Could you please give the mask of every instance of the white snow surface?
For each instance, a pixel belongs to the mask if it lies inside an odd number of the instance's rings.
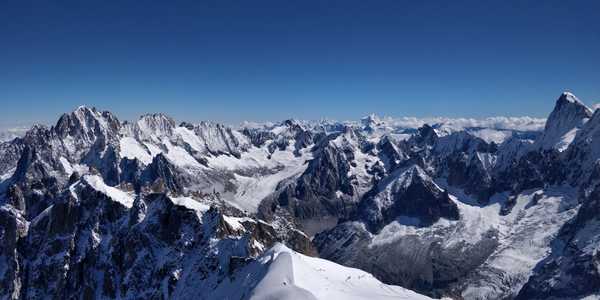
[[[167,159],[177,166],[184,168],[202,168],[202,165],[191,155],[186,150],[181,147],[174,145],[169,141],[166,141],[162,144],[166,147],[167,151],[163,153]]]
[[[205,142],[201,140],[199,136],[194,133],[193,131],[188,129],[184,127],[177,127],[174,131],[177,136],[183,141],[189,145],[190,145],[190,147],[196,151],[201,152],[205,152],[207,149]]]
[[[253,223],[257,222],[253,219],[248,217],[235,217],[223,215],[223,217],[225,221],[233,230],[238,231],[243,231],[245,227],[244,227],[242,223],[245,222],[251,222]]]
[[[199,219],[201,219],[203,214],[210,209],[210,206],[195,199],[194,198],[182,196],[183,197],[169,197],[174,204],[186,207],[195,211]]]
[[[235,172],[234,178],[235,182],[238,187],[235,193],[226,193],[222,196],[231,204],[245,211],[253,213],[256,212],[261,201],[266,197],[274,192],[279,182],[288,178],[298,176],[304,172],[307,166],[307,161],[312,159],[311,147],[307,147],[300,152],[301,156],[295,156],[291,147],[284,151],[275,151],[269,158],[269,154],[265,148],[261,148],[251,147],[247,152],[243,152],[240,159],[230,156],[223,155],[208,158],[208,165],[218,170],[223,170]]]
[[[138,142],[135,138],[131,137],[122,137],[120,140],[120,151],[121,157],[130,159],[132,160],[137,158],[142,164],[147,165],[152,162],[153,155]]]
[[[370,274],[357,269],[345,267],[323,259],[306,256],[295,252],[281,244],[276,244],[259,259],[260,264],[268,266],[268,271],[252,292],[250,299],[255,300],[287,299],[291,300],[302,299],[317,299],[321,300],[342,299],[354,300],[365,299],[377,300],[384,299],[432,299],[401,287],[383,284]]]
[[[17,168],[13,168],[11,169],[7,172],[5,174],[1,174],[0,177],[0,182],[1,182],[11,177],[14,173],[16,169]]]
[[[488,128],[482,128],[484,129],[471,130],[467,130],[470,134],[479,138],[489,143],[493,142],[497,144],[500,144],[512,136],[513,131],[507,130],[499,130]]]
[[[70,174],[69,175],[73,173],[73,168],[68,160],[64,157],[60,157],[60,159],[59,160],[66,174]]]
[[[103,193],[112,199],[122,204],[128,208],[132,207],[134,201],[134,197],[129,193],[123,191],[117,188],[106,185],[101,177],[97,175],[84,175],[83,180],[96,190]]]

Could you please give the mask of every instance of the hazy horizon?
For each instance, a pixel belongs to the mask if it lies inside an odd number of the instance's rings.
[[[223,124],[234,127],[248,123],[264,124],[281,122],[289,119],[310,122],[322,121],[345,122],[357,122],[364,118],[373,116],[390,121],[403,121],[407,122],[413,118],[416,122],[439,123],[448,120],[454,121],[459,120],[480,121],[494,119],[515,119],[522,120],[531,119],[536,121],[545,120],[548,116],[513,115],[515,116],[505,115],[500,115],[478,116],[474,117],[464,116],[426,115],[420,116],[398,115],[381,114],[373,112],[366,112],[353,118],[338,119],[325,116],[317,118],[299,118],[291,116],[278,119],[269,119],[259,120],[243,119],[238,122],[230,122],[214,119],[180,119],[163,111],[145,112],[140,112],[129,118],[124,118],[118,114],[115,110],[89,105],[82,104],[56,115],[53,119],[32,121],[22,121],[14,123],[9,123],[4,120],[0,120],[0,130],[5,132],[10,131],[21,132],[28,129],[35,124],[41,124],[49,127],[54,125],[63,114],[72,112],[81,107],[93,108],[99,111],[109,111],[118,118],[121,122],[128,121],[135,121],[145,115],[150,114],[160,113],[174,119],[178,124],[182,122],[198,123],[204,121],[214,122]],[[586,105],[594,110],[600,105],[600,102],[590,104],[582,101]],[[554,102],[551,103],[550,110],[554,107]]]
[[[63,114],[67,114],[75,111],[80,107],[85,107],[95,109],[100,112],[106,111],[110,112],[122,122],[134,122],[146,115],[158,113],[163,114],[171,118],[178,124],[183,122],[196,123],[205,121],[219,123],[234,127],[253,124],[260,125],[276,124],[288,120],[295,120],[303,122],[315,122],[326,121],[346,123],[357,123],[366,118],[373,116],[381,120],[386,122],[406,124],[406,127],[417,127],[422,126],[413,124],[427,123],[431,125],[447,122],[490,122],[497,120],[508,122],[513,119],[522,122],[530,120],[535,123],[545,121],[547,116],[543,117],[536,117],[524,115],[520,116],[505,116],[499,115],[491,116],[469,117],[460,117],[462,116],[450,117],[441,115],[419,116],[398,116],[383,114],[379,114],[372,112],[363,114],[355,118],[342,119],[338,119],[327,117],[308,119],[289,117],[280,119],[262,120],[243,120],[235,123],[212,119],[181,119],[160,111],[152,112],[143,112],[138,114],[132,118],[123,118],[112,110],[88,105],[80,105],[70,110],[56,115],[55,118],[48,121],[41,121],[12,123],[7,123],[0,120],[0,131],[8,132],[9,131],[21,132],[30,129],[34,124],[44,125],[50,127],[54,125]]]

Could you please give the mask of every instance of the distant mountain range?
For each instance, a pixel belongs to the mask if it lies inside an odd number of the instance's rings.
[[[600,296],[600,113],[589,108],[567,91],[559,96],[548,119],[495,117],[483,119],[419,118],[382,118],[372,115],[355,122],[287,120],[274,123],[245,123],[236,128],[212,122],[180,123],[163,114],[146,114],[134,122],[121,121],[112,113],[83,106],[62,115],[54,126],[35,125],[22,134],[0,135],[0,162],[0,298],[17,299],[57,298],[243,299],[422,299],[445,297],[459,299],[594,299]]]

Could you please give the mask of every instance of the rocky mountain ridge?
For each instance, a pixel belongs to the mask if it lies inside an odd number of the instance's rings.
[[[600,232],[597,206],[600,165],[599,112],[590,110],[571,93],[561,94],[542,131],[535,122],[469,122],[425,124],[415,127],[372,115],[358,122],[307,122],[293,120],[234,128],[212,122],[178,124],[163,114],[146,114],[135,122],[121,122],[112,114],[83,106],[61,116],[54,127],[35,126],[23,136],[0,144],[0,216],[2,248],[0,255],[2,297],[15,299],[55,297],[72,298],[206,298],[222,296],[224,286],[236,284],[235,274],[260,260],[279,241],[295,251],[367,271],[386,284],[399,285],[430,296],[469,299],[569,299],[600,295],[598,243]],[[230,295],[234,300],[250,298],[255,284],[242,294]]]

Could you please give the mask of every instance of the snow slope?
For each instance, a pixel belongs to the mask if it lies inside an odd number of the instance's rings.
[[[132,207],[134,201],[134,197],[130,194],[123,191],[117,188],[106,185],[101,177],[97,175],[84,175],[83,180],[96,190],[103,193],[114,200],[122,204],[128,208]]]
[[[255,300],[288,299],[292,300],[297,299],[346,299],[350,300],[369,299],[373,300],[386,299],[432,299],[401,287],[383,284],[368,273],[357,269],[345,267],[323,259],[306,256],[295,252],[281,244],[277,244],[265,253],[259,261],[262,265],[268,265],[268,270],[266,274],[254,289],[250,299]]]
[[[292,150],[277,151],[273,154],[269,154],[266,149],[253,147],[246,152],[242,153],[240,158],[225,155],[208,158],[208,165],[218,170],[233,172],[234,176],[233,180],[238,187],[236,191],[228,193],[224,193],[223,196],[229,203],[247,212],[255,213],[261,201],[276,190],[278,184],[282,181],[289,178],[298,176],[303,173],[307,166],[306,162],[314,157],[308,148],[301,150],[301,156],[295,156]]]

